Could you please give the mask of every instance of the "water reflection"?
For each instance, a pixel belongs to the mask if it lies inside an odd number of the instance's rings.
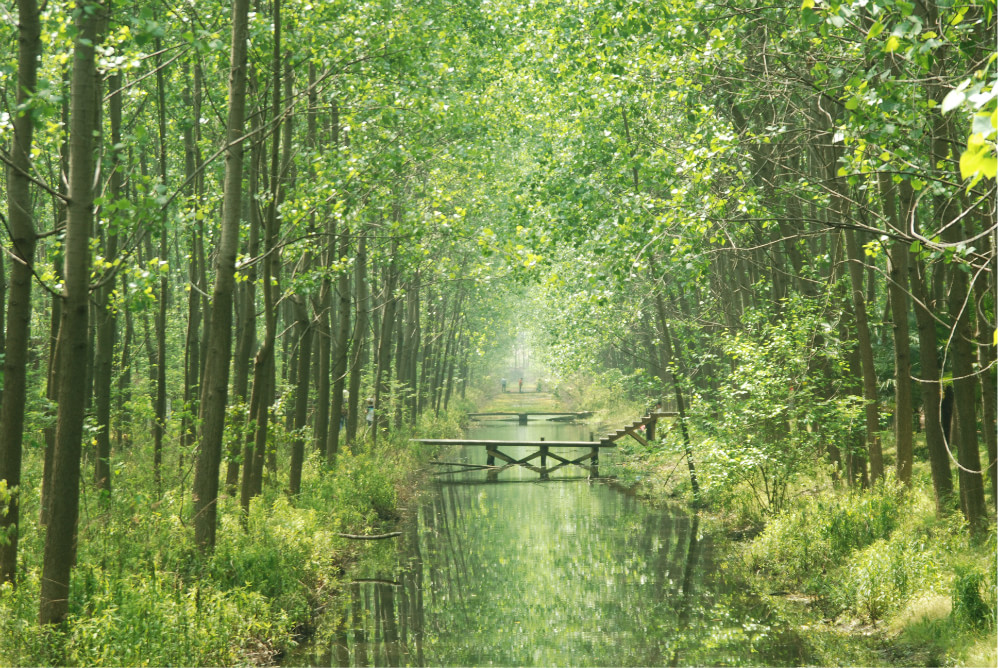
[[[807,662],[799,641],[790,631],[772,627],[768,610],[738,587],[714,561],[710,538],[699,535],[698,521],[678,511],[652,509],[606,484],[588,481],[586,470],[565,466],[562,480],[541,481],[530,470],[510,470],[490,484],[482,471],[438,478],[424,496],[416,517],[399,545],[397,570],[386,579],[352,583],[348,605],[340,612],[335,633],[311,661],[326,665],[357,666],[416,665],[502,666],[792,665]],[[449,455],[473,461],[485,452],[470,450]],[[503,438],[491,432],[475,438]],[[575,434],[557,440],[578,440]]]

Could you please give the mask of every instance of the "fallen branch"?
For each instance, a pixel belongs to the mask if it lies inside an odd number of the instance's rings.
[[[341,533],[336,533],[337,536],[349,539],[358,540],[376,540],[390,538],[400,536],[404,532],[399,531],[378,535],[357,535]]]

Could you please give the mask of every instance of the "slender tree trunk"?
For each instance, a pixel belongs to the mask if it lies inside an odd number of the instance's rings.
[[[298,333],[298,358],[297,385],[295,396],[294,428],[296,432],[292,446],[290,466],[289,488],[292,495],[297,495],[300,491],[301,478],[304,455],[304,430],[306,426],[309,392],[313,329],[305,300],[299,299],[295,302],[296,314],[296,329]],[[306,254],[305,266],[310,263]]]
[[[110,410],[113,369],[113,353],[116,336],[116,314],[109,303],[114,281],[109,281],[98,289],[96,296],[96,327],[97,349],[95,357],[95,402],[97,425],[94,479],[98,488],[110,492],[111,488],[110,445]],[[109,102],[109,116],[111,131],[112,157],[112,170],[109,181],[110,194],[113,201],[122,196],[123,185],[120,149],[115,148],[121,145],[122,99],[120,74],[116,73],[111,78],[111,92]],[[107,228],[104,252],[104,260],[109,263],[114,261],[118,253],[118,228],[119,221],[116,217]]]
[[[913,422],[911,380],[910,337],[908,321],[909,304],[908,289],[908,245],[893,241],[889,251],[889,278],[888,287],[893,327],[895,370],[895,437],[897,457],[897,479],[910,487],[913,462]],[[894,186],[888,175],[881,175],[880,184],[888,218],[895,229],[900,228]]]
[[[192,95],[190,87],[185,87],[184,96],[185,107],[190,107],[193,121],[184,130],[185,164],[185,176],[187,181],[192,182],[190,201],[194,217],[189,248],[190,255],[188,277],[191,288],[188,295],[188,319],[184,353],[184,415],[181,427],[181,453],[189,446],[195,442],[196,434],[194,415],[197,411],[197,399],[200,387],[201,357],[202,295],[207,289],[204,277],[203,215],[200,182],[198,171],[201,162],[198,147],[201,100],[201,73],[199,64],[194,64],[194,90]]]
[[[982,431],[986,441],[988,456],[988,475],[993,506],[998,505],[998,476],[995,471],[998,467],[998,430],[996,430],[996,406],[998,402],[996,395],[996,352],[992,337],[995,330],[995,322],[989,322],[982,306],[987,303],[989,294],[987,275],[978,275],[974,283],[974,293],[978,306],[977,346],[979,362],[982,403]],[[984,237],[984,253],[990,256],[993,251],[990,235]],[[992,260],[992,272],[996,269]]]
[[[354,352],[349,377],[349,409],[347,423],[347,444],[355,443],[358,424],[359,397],[361,382],[361,375],[367,360],[367,350],[369,334],[369,300],[366,273],[367,268],[366,235],[363,230],[359,236],[357,254],[355,264],[355,284],[356,326],[354,330],[353,345]]]
[[[69,207],[64,245],[65,260],[62,319],[58,344],[60,363],[57,420],[53,464],[51,509],[45,543],[39,610],[39,623],[50,624],[62,622],[67,615],[71,568],[74,562],[79,499],[80,463],[86,395],[78,390],[86,375],[89,311],[90,239],[93,223],[95,149],[97,144],[95,136],[99,132],[95,47],[99,39],[99,25],[106,20],[104,5],[94,1],[76,14],[75,22],[77,33],[73,56],[70,127]]]
[[[195,539],[202,551],[210,552],[214,549],[217,524],[217,502],[221,453],[227,401],[231,344],[232,314],[235,262],[238,248],[243,152],[242,137],[244,129],[249,0],[232,0],[232,30],[226,142],[226,161],[223,194],[223,216],[221,237],[215,260],[216,271],[200,406],[201,436],[193,490]]]
[[[986,529],[987,517],[983,491],[983,480],[977,432],[975,362],[973,329],[974,311],[973,300],[968,301],[967,273],[959,270],[952,272],[948,301],[949,314],[954,320],[951,350],[955,407],[959,425],[959,438],[955,439],[958,455],[961,502],[972,531],[981,532]],[[959,222],[944,219],[943,239],[948,243],[955,244],[963,240],[962,227]]]
[[[33,134],[34,125],[30,113],[14,114],[11,159],[7,182],[8,218],[13,258],[7,306],[6,336],[4,343],[3,376],[4,391],[0,400],[0,480],[5,481],[11,496],[6,504],[0,504],[0,534],[8,538],[0,542],[0,583],[16,582],[18,546],[20,530],[20,494],[24,417],[26,398],[26,368],[30,338],[31,290],[37,236],[33,221],[30,181]],[[19,109],[34,95],[37,87],[37,69],[42,51],[40,17],[36,0],[18,0],[18,61],[16,105]]]
[[[351,318],[350,274],[344,270],[338,275],[336,293],[338,302],[336,323],[337,331],[333,352],[333,380],[331,413],[326,444],[326,463],[332,467],[338,450],[342,428],[346,426],[344,418],[344,389],[347,375],[349,339]],[[349,253],[349,235],[345,225],[339,237],[339,257],[342,261]]]
[[[392,242],[389,265],[386,269],[383,312],[378,344],[375,386],[375,404],[377,408],[372,437],[376,439],[377,432],[382,428],[387,427],[391,417],[384,403],[389,395],[390,387],[391,350],[394,337],[394,329],[396,318],[396,305],[395,290],[397,279],[397,270],[394,259],[398,251],[398,243],[397,239]]]
[[[941,401],[941,371],[938,358],[938,345],[936,335],[936,325],[925,284],[926,271],[922,260],[916,258],[909,268],[910,281],[915,304],[914,310],[919,334],[920,383],[925,429],[925,435],[936,501],[937,511],[941,514],[947,512],[953,493],[952,477],[943,429]]]
[[[161,271],[156,322],[156,384],[154,434],[154,479],[160,483],[163,442],[166,426],[166,406],[167,402],[166,381],[166,327],[169,296],[169,279],[167,271]],[[164,76],[164,67],[161,63],[161,53],[160,40],[156,39],[157,65],[156,71],[158,102],[159,157],[160,180],[164,189],[168,184],[168,173],[166,139],[166,102]],[[168,218],[164,210],[160,235],[159,262],[168,262]]]
[[[884,470],[879,431],[879,403],[877,397],[877,384],[871,336],[863,287],[863,254],[853,229],[845,231],[847,253],[849,260],[849,270],[852,286],[851,292],[862,370],[863,392],[865,403],[867,442],[870,464],[871,484],[875,484],[883,476]]]
[[[235,356],[233,390],[237,401],[249,402],[248,411],[244,425],[245,433],[242,461],[244,477],[241,487],[243,508],[248,511],[249,498],[254,494],[253,467],[255,436],[252,426],[255,422],[256,408],[249,394],[249,373],[257,331],[256,297],[257,265],[255,261],[243,269],[246,280],[241,281],[238,288],[239,302],[237,310],[237,346]],[[263,141],[256,141],[252,143],[247,199],[248,215],[250,226],[248,245],[248,256],[255,259],[259,256],[260,234],[263,223],[258,201],[260,169],[263,163]],[[238,483],[240,459],[230,454],[226,477],[226,485],[234,489]],[[259,114],[253,114],[250,119],[251,133],[255,135],[259,129]],[[233,449],[239,448],[239,439],[235,439]],[[254,384],[253,397],[258,397],[258,390]]]
[[[419,374],[419,364],[422,340],[422,331],[420,318],[421,310],[420,289],[421,291],[421,275],[417,272],[412,298],[410,320],[412,332],[411,349],[409,359],[410,397],[409,401],[410,407],[410,425],[415,426],[419,416],[419,395],[420,391]]]

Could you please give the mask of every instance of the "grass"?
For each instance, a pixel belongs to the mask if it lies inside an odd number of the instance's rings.
[[[69,619],[56,629],[36,625],[44,532],[37,524],[41,451],[29,450],[24,474],[20,579],[16,589],[8,584],[0,588],[0,665],[270,665],[297,645],[314,627],[316,611],[336,592],[350,567],[360,557],[362,548],[336,533],[382,533],[394,527],[414,488],[413,473],[427,459],[428,451],[409,442],[407,433],[366,444],[359,453],[343,449],[333,470],[328,470],[317,452],[308,457],[303,471],[301,495],[292,500],[285,494],[287,474],[267,477],[262,495],[253,500],[248,517],[243,518],[237,498],[221,497],[216,551],[209,557],[201,556],[193,542],[188,471],[178,468],[180,452],[171,447],[163,469],[163,483],[158,486],[152,476],[149,448],[135,446],[115,454],[114,491],[109,500],[87,484],[83,484],[77,565],[72,576]],[[435,434],[455,433],[459,429],[456,413],[425,419],[422,428]],[[274,440],[280,462],[288,462],[290,436],[277,429]]]

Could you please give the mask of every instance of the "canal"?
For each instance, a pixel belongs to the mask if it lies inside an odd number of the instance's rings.
[[[543,480],[535,471],[516,466],[493,476],[482,470],[436,475],[428,485],[398,545],[370,546],[383,554],[373,555],[350,589],[342,608],[331,615],[338,623],[294,660],[312,665],[373,666],[401,665],[466,666],[799,665],[808,661],[800,637],[775,623],[765,603],[747,592],[715,557],[713,538],[702,534],[698,520],[679,508],[651,507],[605,480],[591,479],[586,468],[562,467]],[[487,422],[468,431],[468,438],[515,440],[589,440],[589,425],[536,421],[522,426],[514,422]],[[438,457],[448,462],[485,463],[484,448],[451,446]],[[514,446],[507,451],[518,458],[530,453]]]

